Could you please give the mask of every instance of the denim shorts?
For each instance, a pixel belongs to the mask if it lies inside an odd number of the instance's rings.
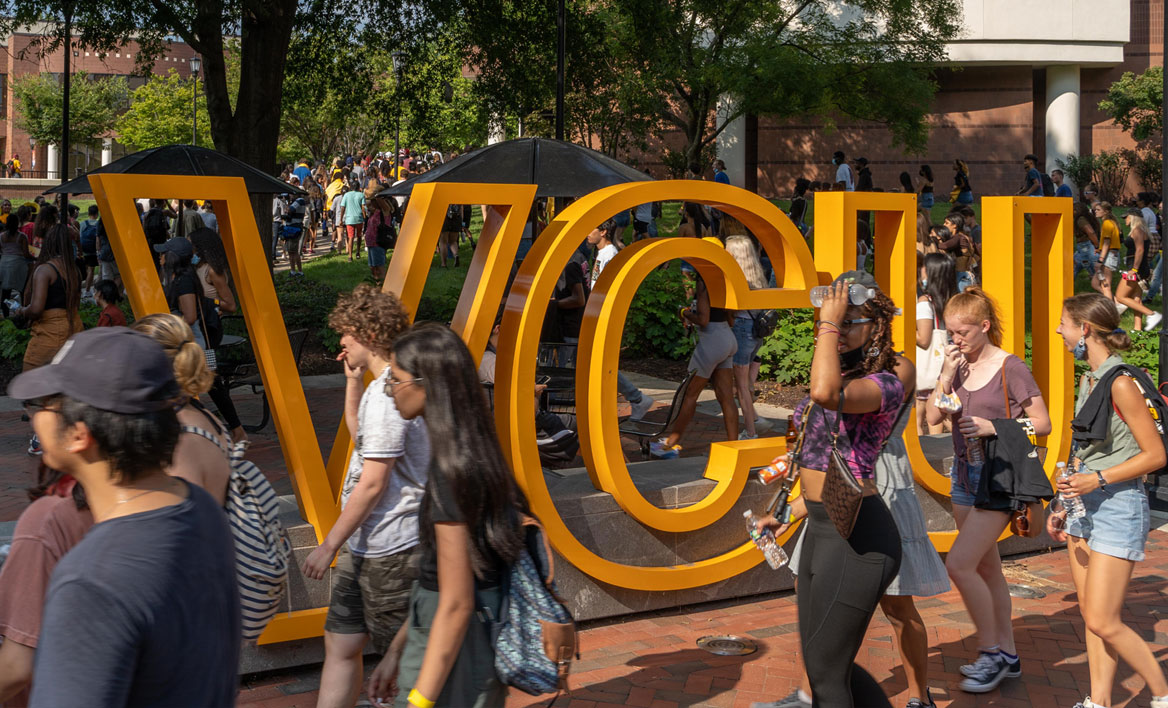
[[[1150,525],[1149,504],[1141,478],[1118,483],[1109,483],[1105,489],[1098,489],[1082,496],[1087,514],[1081,518],[1068,521],[1067,534],[1088,540],[1088,547],[1094,552],[1132,561],[1142,561],[1145,557],[1145,547]]]
[[[758,343],[753,334],[754,321],[750,318],[735,317],[733,330],[737,343],[737,349],[733,358],[733,365],[738,366],[749,366],[753,358]]]
[[[1096,261],[1096,253],[1094,247],[1089,240],[1074,244],[1074,273],[1077,275],[1080,270],[1087,272],[1089,276],[1094,273]]]
[[[384,267],[386,264],[386,249],[376,246],[367,246],[367,253],[368,263],[370,267]]]
[[[1120,256],[1118,250],[1111,248],[1108,252],[1103,265],[1110,270],[1115,271],[1119,270],[1120,264]]]
[[[973,507],[976,497],[983,465],[967,463],[968,478],[968,489],[960,482],[955,462],[950,472],[951,488],[950,496],[952,504]]]

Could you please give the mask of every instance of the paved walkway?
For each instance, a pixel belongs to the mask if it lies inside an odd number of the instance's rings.
[[[580,708],[714,706],[747,706],[751,701],[774,700],[789,693],[799,682],[797,622],[793,595],[787,593],[584,623],[581,628],[581,660],[574,666],[571,694],[554,701],[557,707]],[[918,602],[930,636],[930,684],[939,706],[1070,707],[1089,690],[1081,619],[1071,584],[1065,551],[1008,560],[1007,576],[1024,596],[1014,599],[1015,631],[1024,666],[1022,679],[1007,680],[998,691],[975,698],[957,691],[957,667],[977,654],[971,625],[956,591]],[[1168,654],[1168,601],[1164,596],[1168,575],[1168,532],[1153,530],[1147,560],[1136,568],[1123,618],[1152,644],[1157,656]],[[35,461],[25,454],[29,427],[1,398],[0,421],[0,521],[14,520],[27,503],[24,491],[35,473]],[[239,706],[272,708],[316,706],[319,665],[242,679]],[[867,637],[858,660],[881,682],[897,707],[907,701],[906,684],[888,622],[878,615]],[[306,393],[323,455],[329,454],[343,398],[341,376],[305,378]],[[251,454],[282,494],[292,491],[273,427],[253,435]],[[716,657],[695,647],[699,637],[725,634],[741,636],[757,642],[759,651],[744,657]],[[723,434],[716,412],[704,406],[685,440],[687,455],[702,454],[705,444]],[[1121,665],[1114,706],[1148,706],[1149,699],[1141,680]],[[661,402],[671,399],[673,385],[644,377],[637,384]],[[259,400],[239,391],[236,400],[245,421],[258,417]],[[541,699],[520,694],[509,697],[508,707],[535,706]],[[636,459],[636,443],[625,441],[631,459]],[[769,417],[782,417],[782,410],[764,412]],[[650,417],[664,415],[663,404]]]

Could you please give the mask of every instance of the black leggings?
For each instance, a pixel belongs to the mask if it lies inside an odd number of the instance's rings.
[[[222,376],[216,374],[213,385],[209,392],[209,396],[214,403],[220,415],[226,423],[229,430],[233,431],[241,426],[241,422],[231,397],[230,392]]]
[[[811,684],[815,708],[865,708],[891,706],[879,684],[854,662],[873,614],[887,587],[898,573],[901,559],[901,540],[893,517],[877,495],[863,498],[857,522],[849,539],[842,539],[821,503],[807,501],[808,515],[806,533],[798,570],[797,596],[799,625],[806,670]]]

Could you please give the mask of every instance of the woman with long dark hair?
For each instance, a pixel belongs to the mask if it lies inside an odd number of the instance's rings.
[[[28,240],[19,229],[19,218],[12,213],[3,217],[5,220],[3,233],[0,237],[0,298],[8,300],[10,293],[22,294],[28,279],[29,263],[32,259],[28,246]]]
[[[929,253],[922,258],[918,274],[918,289],[920,293],[916,307],[916,332],[917,360],[920,365],[932,346],[935,331],[945,329],[942,314],[947,303],[958,292],[956,267],[953,259],[947,253]],[[925,419],[925,405],[935,386],[930,384],[927,388],[916,390],[918,432],[922,434],[936,434],[945,432],[943,425],[929,426]]]
[[[412,591],[409,617],[369,680],[368,695],[375,704],[396,696],[395,706],[503,706],[507,689],[495,677],[490,618],[499,618],[502,577],[520,556],[526,541],[522,518],[531,515],[528,503],[503,456],[490,410],[473,360],[463,341],[448,328],[434,323],[418,324],[395,340],[386,387],[403,419],[424,418],[430,439],[443,442],[433,446],[429,477],[421,506],[419,529],[423,551],[419,577]]]
[[[964,204],[968,205],[973,203],[973,196],[969,178],[969,169],[965,161],[956,158],[953,165],[954,173],[954,185],[951,195],[951,201],[956,204]]]
[[[809,519],[799,560],[797,594],[803,658],[816,705],[849,708],[853,706],[891,706],[880,685],[854,662],[873,612],[901,567],[901,539],[894,519],[881,497],[875,476],[876,459],[895,427],[905,401],[905,386],[895,372],[899,360],[891,339],[896,306],[879,290],[871,273],[852,270],[835,279],[820,311],[812,367],[810,396],[797,406],[793,420],[803,430],[800,479],[804,494],[792,504],[793,517]],[[838,448],[863,494],[851,534],[844,538],[830,518],[824,495],[825,482],[832,471],[831,452],[835,430],[839,430]],[[770,517],[761,523],[780,534],[787,528],[783,523]],[[849,296],[852,286],[865,291],[863,299]],[[867,298],[868,288],[876,292]]]
[[[222,333],[207,325],[215,313],[207,311],[214,306],[205,296],[205,289],[193,263],[195,253],[191,241],[183,237],[168,239],[163,245],[155,246],[155,250],[163,253],[163,283],[168,305],[172,314],[180,316],[192,330],[197,344],[203,349],[212,349],[217,346],[216,335]],[[225,382],[221,376],[217,375],[209,394],[230,429],[234,442],[247,438]]]
[[[906,171],[902,171],[898,177],[902,192],[908,194],[916,194],[916,189],[912,181],[910,174]]]
[[[188,236],[194,250],[192,261],[202,286],[204,296],[216,302],[217,306],[222,313],[234,313],[238,309],[229,281],[230,271],[225,250],[219,235],[211,229],[204,227],[192,231]]]

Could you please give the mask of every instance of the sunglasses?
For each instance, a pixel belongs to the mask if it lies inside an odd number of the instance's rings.
[[[56,408],[50,408],[44,399],[30,399],[22,403],[23,409],[30,418],[40,411],[47,411],[57,413],[61,411]]]

